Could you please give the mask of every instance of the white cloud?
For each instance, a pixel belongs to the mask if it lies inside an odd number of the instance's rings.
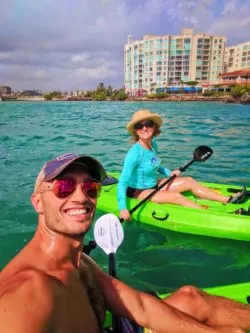
[[[90,55],[86,53],[80,53],[82,54],[77,54],[72,56],[72,60],[75,64],[76,63],[82,62],[88,58],[89,58]]]
[[[108,66],[102,65],[92,69],[88,68],[81,68],[72,73],[72,76],[74,76],[79,79],[79,78],[83,78],[86,82],[86,78],[97,80],[102,80],[106,78],[116,77],[118,74],[118,72],[114,69],[109,68]]]
[[[0,61],[3,61],[9,59],[10,55],[10,53],[8,52],[0,52]]]
[[[209,30],[211,33],[216,34],[225,35],[228,40],[228,45],[230,45],[250,41],[250,37],[249,33],[250,29],[250,3],[245,3],[241,0],[229,0],[227,3],[226,1],[224,7],[222,10],[221,16],[215,19]]]
[[[249,40],[250,22],[250,5],[249,0],[118,0],[61,0],[60,4],[55,1],[47,0],[39,1],[27,0],[17,1],[9,0],[8,5],[1,7],[0,16],[0,59],[3,65],[0,69],[0,77],[14,89],[31,88],[36,87],[40,89],[77,89],[78,84],[85,85],[81,88],[93,87],[101,79],[108,84],[112,82],[118,87],[123,86],[123,47],[127,39],[127,35],[131,33],[134,39],[139,39],[145,34],[151,33],[160,34],[177,34],[185,27],[191,27],[197,32],[205,32],[213,34],[225,35],[231,44]]]

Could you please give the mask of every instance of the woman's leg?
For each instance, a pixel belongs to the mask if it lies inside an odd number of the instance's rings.
[[[229,198],[229,196],[224,196],[219,194],[213,190],[210,189],[201,185],[191,177],[175,177],[168,187],[168,185],[163,189],[165,189],[172,192],[177,192],[182,193],[180,192],[190,191],[196,196],[202,199],[206,199],[220,202],[224,203],[224,204],[228,202]]]
[[[212,190],[208,188],[201,185],[191,177],[176,177],[168,184],[159,191],[155,193],[151,199],[151,201],[158,203],[169,203],[194,208],[203,209],[205,208],[191,200],[182,195],[181,192],[190,191],[196,196],[200,198],[205,199],[217,201],[221,202],[225,204],[229,201],[229,196],[223,196]],[[149,190],[145,190],[140,193],[138,197],[141,201],[147,196],[154,191],[151,189]],[[162,179],[159,184],[163,183],[167,179]],[[235,194],[236,197],[239,194]]]
[[[199,321],[207,324],[210,326],[232,326],[240,328],[244,330],[250,330],[250,305],[246,305],[223,297],[211,295],[193,286],[183,286],[170,296],[164,299],[166,303],[193,317]]]
[[[183,206],[194,208],[202,209],[205,208],[197,204],[193,201],[185,197],[181,194],[177,192],[161,190],[156,193],[155,193],[151,199],[152,202],[161,203],[169,203],[178,205]],[[137,197],[141,200],[142,200],[146,197],[151,193],[154,191],[152,190],[145,190]]]

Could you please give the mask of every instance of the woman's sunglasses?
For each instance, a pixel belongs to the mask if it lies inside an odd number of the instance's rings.
[[[53,181],[52,186],[52,187],[46,190],[43,190],[39,192],[41,193],[49,191],[53,191],[54,195],[58,198],[65,198],[72,194],[76,189],[78,184],[82,185],[81,186],[82,191],[89,197],[94,199],[96,198],[100,195],[101,191],[101,183],[96,180],[89,179],[79,183],[74,179],[69,178],[71,179],[57,179]]]
[[[146,120],[148,121],[140,122],[136,123],[134,127],[135,130],[139,130],[144,128],[144,127],[148,128],[152,128],[155,125],[153,121],[151,120]]]

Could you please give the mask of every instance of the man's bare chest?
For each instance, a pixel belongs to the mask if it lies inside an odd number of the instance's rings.
[[[100,332],[100,325],[98,316],[92,303],[92,301],[88,292],[88,287],[84,286],[79,282],[75,282],[74,284],[67,286],[63,293],[58,297],[55,314],[53,328],[55,328],[55,333],[80,333],[84,332],[89,333],[95,333]]]

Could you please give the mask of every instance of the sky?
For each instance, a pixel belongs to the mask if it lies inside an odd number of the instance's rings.
[[[132,34],[134,40],[140,39],[146,34],[175,35],[179,34],[183,28],[193,28],[193,31],[226,36],[228,46],[250,41],[250,0],[244,0],[41,0],[0,0],[0,85],[8,85],[14,90],[38,89],[44,92],[55,90],[69,91],[73,90],[94,89],[100,81],[115,88],[123,87],[123,48],[129,34]]]

